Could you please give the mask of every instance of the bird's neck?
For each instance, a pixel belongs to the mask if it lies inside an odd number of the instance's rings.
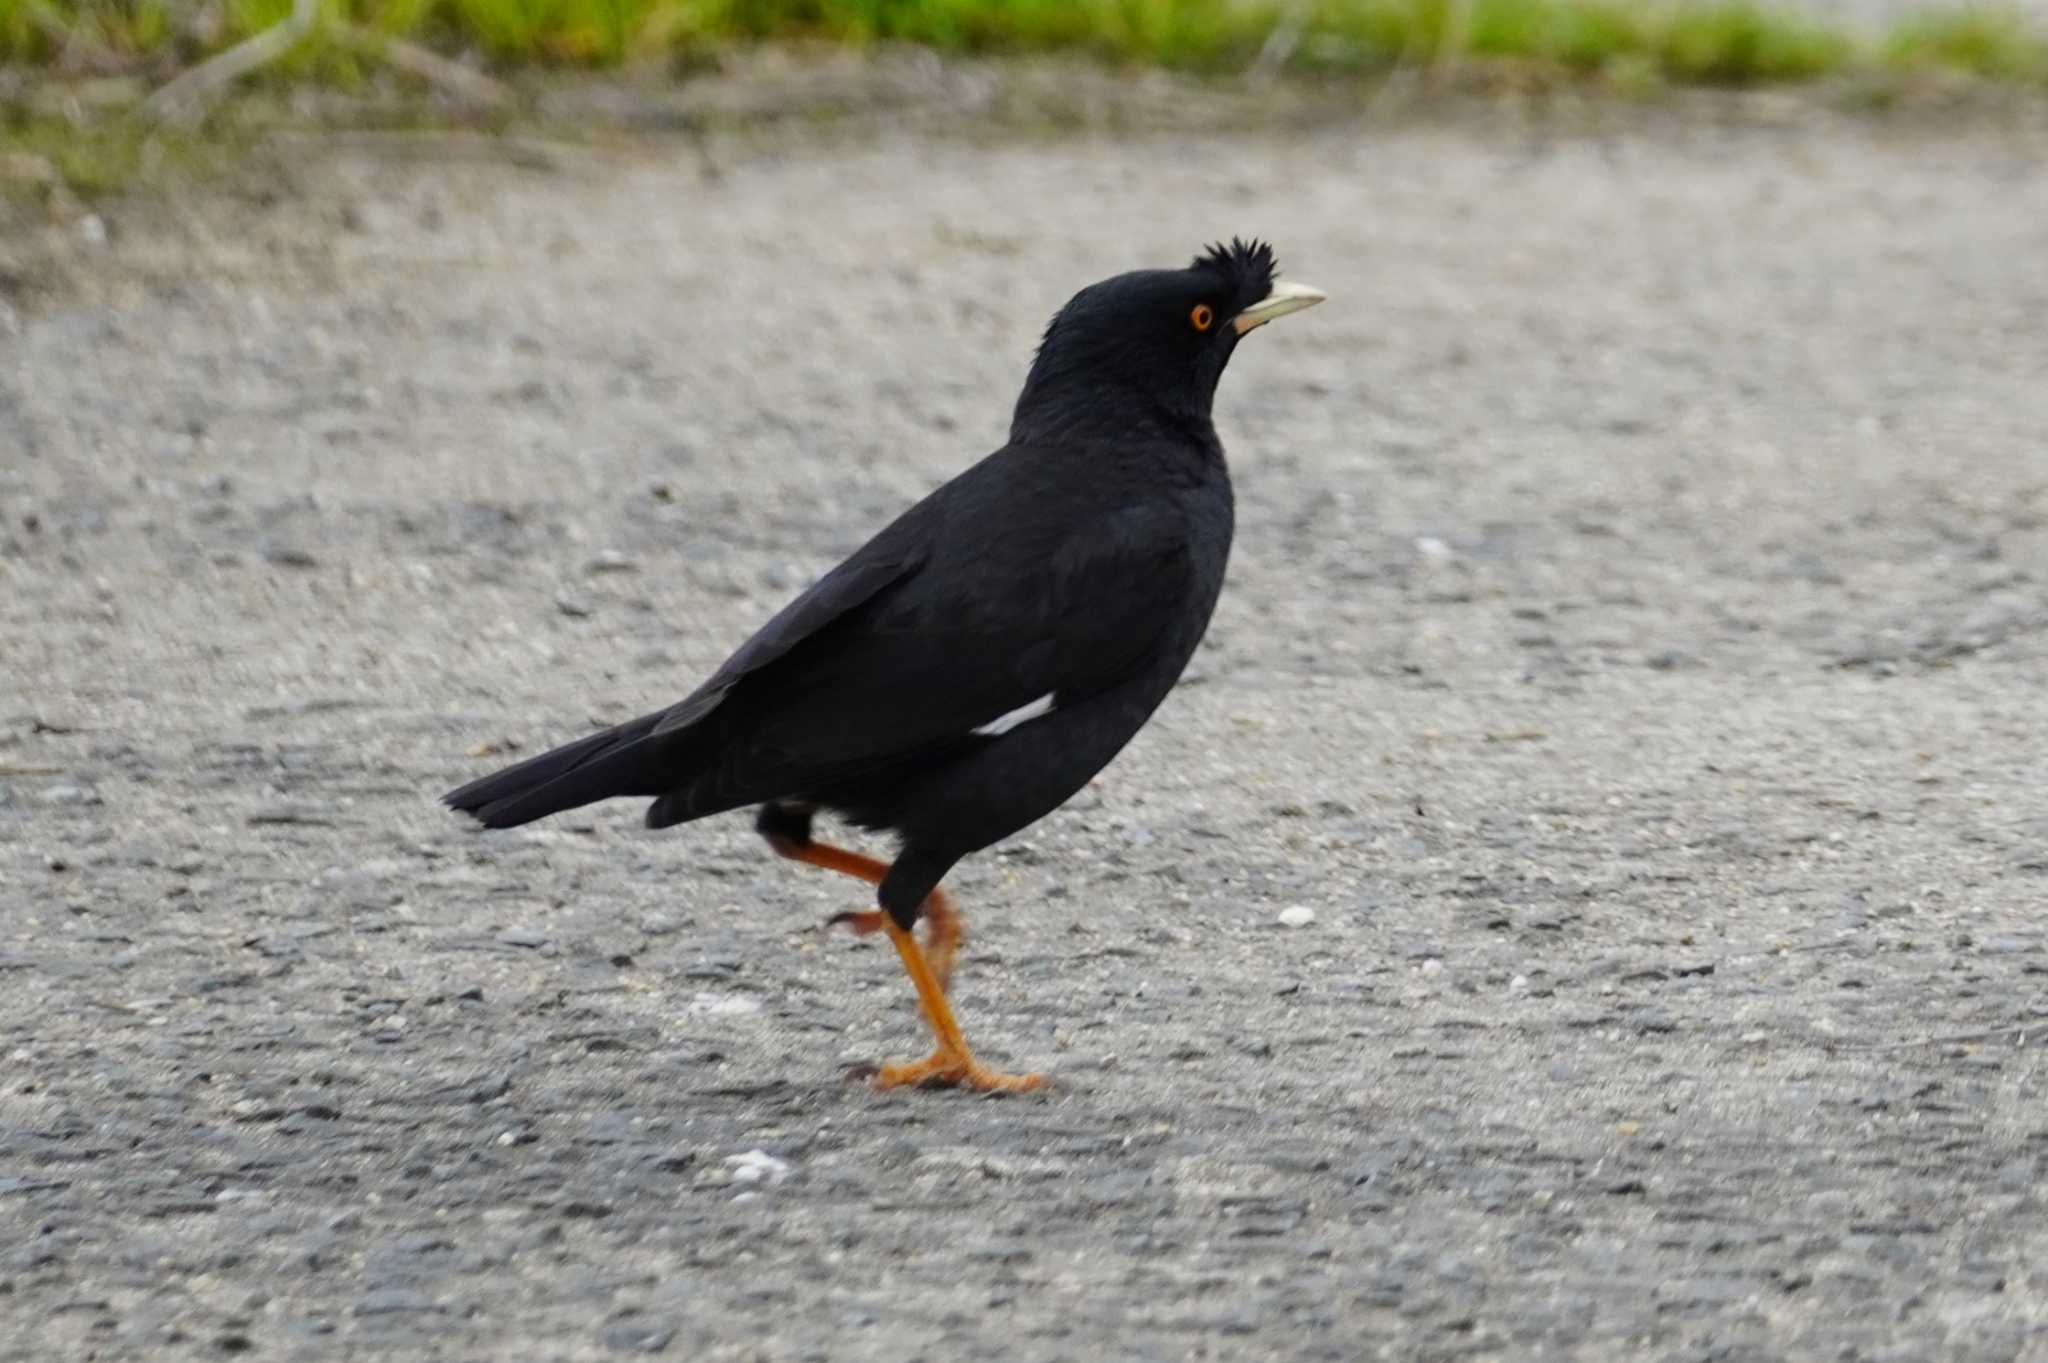
[[[1010,432],[1012,444],[1137,443],[1149,445],[1164,441],[1188,445],[1205,459],[1221,460],[1221,446],[1208,408],[1173,402],[1107,375],[1090,381],[1076,382],[1071,376],[1056,386],[1028,382],[1017,403]]]

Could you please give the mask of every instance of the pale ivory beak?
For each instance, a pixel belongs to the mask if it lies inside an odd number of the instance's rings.
[[[1326,300],[1327,294],[1309,285],[1288,281],[1276,281],[1265,298],[1241,311],[1231,324],[1240,336],[1276,318],[1305,309]]]

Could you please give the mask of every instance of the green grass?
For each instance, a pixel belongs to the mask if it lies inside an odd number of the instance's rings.
[[[1518,64],[1625,84],[1754,85],[1857,73],[1941,70],[2048,86],[2048,37],[2007,9],[1977,7],[1911,16],[1877,39],[1859,39],[1762,0],[321,0],[328,16],[447,52],[479,51],[497,66],[597,67],[760,40],[812,39],[854,45],[894,39],[964,54],[1066,52],[1195,72],[1238,71],[1253,61],[1284,22],[1300,24],[1285,64],[1306,72],[1375,72],[1407,63],[1466,61]],[[248,37],[284,17],[291,0],[224,0],[208,6],[182,0],[0,0],[0,63],[99,73],[129,69],[156,76]],[[278,69],[285,75],[350,73],[352,59],[314,42]]]
[[[1756,86],[1834,78],[1844,96],[1883,109],[1936,76],[2048,92],[2048,33],[2009,7],[1979,4],[1915,13],[1879,35],[1850,34],[1785,9],[1799,0],[319,0],[329,36],[311,38],[246,81],[257,88],[235,106],[271,109],[295,81],[351,87],[380,66],[361,43],[335,40],[341,22],[453,56],[479,56],[495,71],[596,68],[653,61],[681,70],[724,48],[758,42],[913,43],[951,54],[1070,54],[1120,64],[1224,76],[1271,64],[1324,80],[1370,79],[1399,70],[1458,71],[1519,86],[1580,83],[1630,99],[1680,86]],[[197,165],[233,134],[220,125],[200,139],[124,115],[143,91],[281,21],[294,0],[0,0],[0,202],[67,191],[92,197],[119,187],[167,159]],[[502,106],[467,118],[502,119],[512,111]],[[43,75],[57,100],[33,98]],[[8,101],[9,84],[31,97]]]
[[[2048,86],[2048,35],[2033,29],[2012,9],[1978,6],[1950,12],[1917,15],[1896,26],[1885,41],[1884,57],[1895,66],[1907,69],[1939,68],[1992,79]]]

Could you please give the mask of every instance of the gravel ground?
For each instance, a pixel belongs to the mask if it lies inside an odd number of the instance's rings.
[[[1180,135],[841,133],[634,145],[535,166],[308,150],[280,189],[203,191],[105,213],[0,295],[0,1358],[597,1359],[2006,1359],[2048,1357],[2048,1113],[2042,1073],[2048,654],[2048,136],[1981,121],[1930,132],[1809,115],[1565,128],[1485,115]],[[1242,508],[1231,586],[1189,679],[1131,750],[1071,807],[954,875],[974,932],[957,991],[967,1033],[994,1062],[1053,1071],[1049,1091],[1016,1099],[869,1091],[848,1069],[923,1048],[907,985],[886,949],[814,930],[859,889],[767,856],[738,815],[655,836],[622,804],[495,836],[464,828],[431,797],[499,760],[675,698],[780,601],[929,485],[996,444],[1038,328],[1079,284],[1255,231],[1333,301],[1248,343],[1218,403]]]

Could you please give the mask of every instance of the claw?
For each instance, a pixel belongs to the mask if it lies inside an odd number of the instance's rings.
[[[824,927],[828,929],[843,925],[847,926],[857,936],[867,936],[882,929],[884,914],[879,911],[846,911],[834,915],[826,920]]]
[[[942,988],[949,987],[951,971],[964,936],[960,916],[941,893],[935,892],[926,904],[926,943],[929,960]],[[886,914],[879,910],[841,912],[832,916],[822,925],[826,931],[844,925],[857,937],[865,937],[885,929]]]

